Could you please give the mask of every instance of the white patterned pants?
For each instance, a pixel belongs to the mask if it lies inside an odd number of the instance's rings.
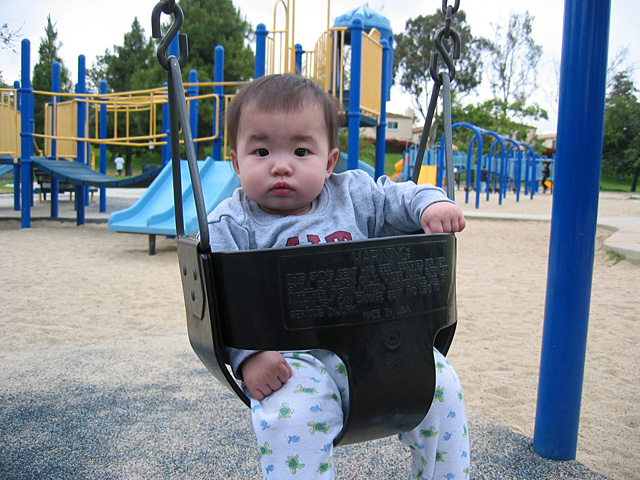
[[[344,366],[339,358],[330,352],[316,350],[308,353],[283,353],[293,371],[293,375],[280,390],[260,401],[251,398],[252,421],[261,457],[262,472],[265,479],[335,479],[335,466],[333,456],[333,442],[341,430],[343,423],[343,408],[347,409],[348,395],[348,383]],[[436,389],[430,410],[421,423],[413,430],[399,435],[399,440],[410,448],[412,461],[410,479],[467,479],[469,472],[469,440],[461,384],[454,369],[444,356],[434,349],[436,368]]]

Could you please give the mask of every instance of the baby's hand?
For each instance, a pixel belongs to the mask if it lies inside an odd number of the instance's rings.
[[[462,212],[458,206],[449,202],[438,202],[432,204],[424,210],[421,219],[421,225],[425,233],[443,233],[460,232],[466,227],[466,221]]]
[[[292,370],[290,366],[279,352],[273,351],[263,351],[252,355],[241,364],[241,371],[244,381],[252,396],[257,400],[261,400],[280,389],[288,380],[292,375]]]

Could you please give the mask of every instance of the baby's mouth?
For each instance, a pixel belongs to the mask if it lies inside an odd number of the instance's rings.
[[[293,192],[293,190],[289,185],[288,183],[284,182],[278,182],[272,187],[271,192],[279,196],[284,196],[288,195]]]

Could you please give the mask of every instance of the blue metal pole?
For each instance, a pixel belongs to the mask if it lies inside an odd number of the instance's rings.
[[[34,96],[30,76],[30,43],[28,39],[23,39],[21,46],[21,87],[19,91],[21,98],[21,157],[20,155],[22,188],[21,224],[22,228],[30,228],[31,224],[30,212],[32,199],[32,170],[33,140]]]
[[[100,139],[106,139],[107,135],[107,105],[101,103],[99,117],[99,135]],[[107,167],[107,144],[100,144],[100,172],[106,175]],[[100,212],[106,212],[106,188],[102,187],[100,189]],[[100,94],[106,94],[108,85],[106,80],[102,80],[100,84]]]
[[[295,51],[295,74],[300,75],[302,74],[302,59],[304,52],[304,51],[301,44],[297,43],[296,43],[294,47]]]
[[[214,51],[214,83],[216,83],[212,92],[217,95],[218,101],[214,110],[213,127],[213,135],[216,137],[213,141],[213,150],[212,155],[214,160],[224,160],[222,151],[223,143],[223,123],[222,121],[224,109],[224,89],[222,85],[224,81],[224,48],[218,44]]]
[[[189,102],[189,120],[193,141],[197,140],[198,136],[198,122],[199,100],[196,99]],[[198,96],[199,92],[199,88],[197,84],[198,80],[197,75],[197,71],[193,69],[189,71],[189,83],[192,84],[188,87],[187,96],[190,97],[194,97]]]
[[[58,218],[59,214],[59,182],[58,178],[52,175],[51,178],[51,189],[50,193],[51,197],[51,218]],[[53,61],[52,68],[51,91],[55,93],[60,92],[61,68],[59,62]],[[56,132],[56,128],[57,116],[56,112],[57,106],[60,100],[59,96],[53,95],[52,98],[51,125],[51,130],[50,134],[54,136]],[[57,141],[54,137],[51,141],[51,159],[57,159]]]
[[[375,168],[375,177],[376,179],[384,175],[385,163],[386,139],[386,111],[387,93],[389,80],[388,76],[389,72],[388,64],[389,60],[389,43],[385,40],[381,40],[382,52],[382,65],[381,88],[381,94],[380,117],[376,132]]]
[[[162,160],[163,166],[171,161],[171,149],[170,126],[170,117],[168,101],[163,104],[162,117],[163,132],[165,136],[166,145],[163,145],[162,154]],[[178,40],[179,36],[179,31],[169,45],[169,56],[179,57],[180,52]],[[162,85],[167,86],[166,81]]]
[[[85,221],[85,186],[79,185],[75,188],[76,192],[77,225],[84,225]],[[77,114],[77,138],[85,138],[86,104],[82,101],[83,97],[78,97]],[[76,93],[81,94],[86,93],[86,74],[85,59],[84,55],[79,55],[78,60],[78,82],[76,86]],[[77,141],[76,162],[86,164],[85,146],[85,142]]]
[[[14,211],[20,211],[20,196],[21,188],[20,181],[21,177],[20,164],[15,162],[14,167]],[[14,81],[14,89],[17,91],[16,106],[19,112],[21,110],[21,106],[20,81]]]
[[[607,0],[566,0],[565,4],[559,104],[557,158],[552,215],[545,311],[534,440],[534,452],[546,458],[561,460],[573,460],[576,454],[587,335],[592,276],[603,138],[607,58],[611,1]]]
[[[362,58],[362,39],[363,27],[362,22],[359,18],[355,18],[352,22],[350,29],[351,35],[351,73],[349,99],[349,107],[347,115],[348,119],[348,170],[354,170],[358,168],[359,154],[359,131],[361,114],[360,109],[361,68]]]
[[[256,33],[256,51],[254,67],[254,78],[258,78],[265,75],[266,57],[266,39],[268,32],[264,24],[262,23],[257,25],[255,35]]]

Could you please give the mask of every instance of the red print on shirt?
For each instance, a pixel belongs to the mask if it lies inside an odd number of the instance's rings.
[[[352,241],[352,235],[348,232],[342,231],[338,231],[325,237],[325,242],[330,243],[344,241]],[[307,235],[307,239],[308,243],[316,245],[320,243],[320,237],[316,235]],[[300,242],[299,237],[291,237],[287,239],[286,246],[297,246]]]

